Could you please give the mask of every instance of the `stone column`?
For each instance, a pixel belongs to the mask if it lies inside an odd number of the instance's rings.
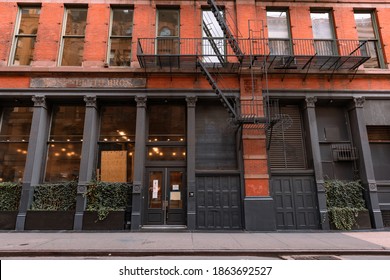
[[[371,154],[366,127],[363,105],[365,101],[365,97],[355,97],[349,112],[353,142],[358,148],[359,160],[359,166],[360,178],[365,189],[365,199],[370,213],[371,223],[374,228],[383,228],[383,222],[379,204],[377,188]]]
[[[330,229],[329,221],[327,213],[326,198],[325,194],[324,181],[321,159],[319,140],[318,133],[316,118],[315,105],[317,98],[315,97],[308,97],[304,100],[306,101],[305,112],[308,123],[309,128],[310,142],[312,153],[314,172],[315,170],[315,180],[316,184],[318,201],[318,205],[320,213],[320,218],[322,229],[326,230]]]
[[[83,214],[85,209],[86,203],[86,199],[83,194],[86,192],[88,184],[93,178],[94,173],[96,165],[97,138],[98,136],[98,120],[99,120],[96,100],[96,96],[85,96],[84,100],[86,103],[86,108],[84,124],[83,139],[80,165],[79,178],[77,190],[76,206],[76,210],[74,222],[74,230],[82,230]]]
[[[26,214],[32,203],[34,187],[35,186],[41,183],[41,174],[43,174],[45,153],[47,144],[49,123],[49,116],[45,100],[45,96],[33,96],[32,99],[34,103],[34,108],[31,127],[25,168],[22,185],[22,191],[19,209],[19,211],[16,222],[16,230],[24,230],[25,224]]]
[[[142,207],[143,203],[142,199],[142,194],[144,182],[145,162],[145,149],[146,133],[145,129],[146,117],[146,104],[147,98],[143,96],[138,96],[134,99],[137,103],[136,135],[135,140],[135,155],[134,162],[136,163],[134,167],[133,192],[132,203],[132,207],[131,230],[135,231],[139,230],[142,225]]]
[[[195,129],[196,125],[195,120],[195,109],[197,98],[195,97],[186,97],[187,105],[187,228],[190,230],[194,230],[196,226],[196,200],[195,196],[196,190],[195,179],[195,154],[196,136]]]

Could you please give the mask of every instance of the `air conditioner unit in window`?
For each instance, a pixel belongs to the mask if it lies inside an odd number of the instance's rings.
[[[331,146],[333,157],[333,161],[352,161],[358,159],[358,155],[356,147],[354,147],[350,144],[334,144]]]

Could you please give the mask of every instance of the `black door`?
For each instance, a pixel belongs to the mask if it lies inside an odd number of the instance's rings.
[[[186,225],[186,195],[185,170],[180,168],[148,168],[146,174],[146,181],[148,188],[146,191],[145,212],[145,225]]]

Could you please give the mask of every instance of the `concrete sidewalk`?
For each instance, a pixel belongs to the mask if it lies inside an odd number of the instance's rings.
[[[137,256],[170,255],[251,255],[300,254],[371,254],[390,255],[390,231],[349,232],[319,232],[278,232],[264,233],[242,232],[226,232],[222,233],[204,232],[0,232],[0,257],[15,256],[98,256]]]

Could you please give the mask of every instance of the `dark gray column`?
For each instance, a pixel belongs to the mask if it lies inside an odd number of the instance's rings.
[[[196,226],[196,200],[195,195],[196,191],[195,178],[195,147],[196,143],[195,136],[195,109],[197,98],[195,97],[186,97],[187,105],[187,195],[187,228],[190,230],[194,230]]]
[[[97,138],[98,136],[98,113],[96,101],[96,96],[85,96],[84,100],[86,103],[86,108],[84,124],[83,137],[80,166],[78,186],[77,191],[76,206],[76,210],[74,222],[74,230],[82,230],[83,214],[86,204],[86,199],[83,194],[86,192],[88,184],[93,178],[94,173],[96,165]]]
[[[377,188],[371,154],[366,127],[365,118],[363,109],[364,101],[365,101],[364,97],[357,97],[359,98],[354,98],[352,106],[349,113],[350,117],[351,129],[354,143],[357,147],[359,152],[359,166],[360,178],[365,189],[365,197],[368,208],[370,212],[371,223],[374,228],[383,228],[383,222],[378,199]]]
[[[322,166],[321,161],[320,147],[319,142],[317,126],[316,118],[315,105],[317,98],[315,97],[308,97],[304,100],[306,101],[305,111],[306,117],[308,122],[311,148],[312,151],[313,165],[315,173],[315,178],[317,190],[318,204],[319,209],[320,213],[320,218],[322,229],[326,230],[330,229],[329,221],[327,213],[326,199]]]
[[[144,182],[145,151],[146,131],[145,132],[146,114],[146,105],[147,97],[136,97],[135,100],[137,103],[136,135],[135,140],[135,154],[134,163],[135,161],[134,170],[133,188],[132,207],[131,230],[135,231],[140,229],[142,225],[142,207],[143,203],[142,198],[142,194]]]
[[[22,185],[22,191],[19,209],[19,211],[16,222],[16,230],[24,230],[26,215],[27,211],[30,207],[33,197],[34,186],[35,186],[41,183],[41,176],[43,172],[44,164],[44,154],[45,154],[48,136],[48,129],[49,117],[45,99],[45,96],[34,96],[32,99],[34,103],[34,108],[31,127],[25,168]]]

